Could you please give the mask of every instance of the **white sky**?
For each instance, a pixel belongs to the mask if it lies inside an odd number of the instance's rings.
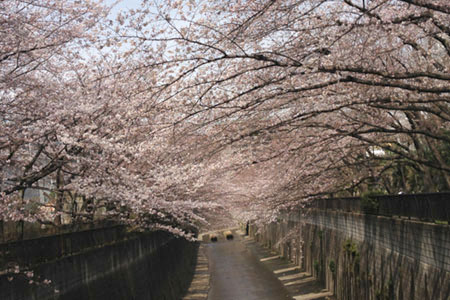
[[[118,2],[111,12],[112,15],[116,15],[118,11],[123,10],[125,10],[133,8],[137,8],[140,6],[141,0],[103,0],[103,2],[107,5],[111,5],[115,3],[116,2]]]

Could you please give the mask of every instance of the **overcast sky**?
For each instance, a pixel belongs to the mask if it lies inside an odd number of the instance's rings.
[[[141,0],[120,0],[119,2],[114,8],[111,13],[114,15],[119,11],[122,9],[126,10],[127,9],[134,8],[138,8],[141,2]],[[108,5],[110,5],[118,1],[116,0],[104,0],[104,3]]]

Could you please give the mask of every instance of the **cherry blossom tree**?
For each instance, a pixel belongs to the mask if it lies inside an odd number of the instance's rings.
[[[112,40],[126,41],[142,63],[135,68],[145,70],[164,65],[148,90],[180,117],[173,123],[180,132],[207,134],[211,137],[203,147],[209,151],[203,153],[208,159],[212,155],[230,170],[246,168],[254,169],[258,179],[266,182],[267,187],[257,206],[270,209],[298,204],[299,200],[341,192],[353,193],[376,186],[394,194],[409,185],[405,182],[393,184],[394,173],[405,168],[418,175],[422,189],[413,191],[444,190],[449,188],[448,140],[449,6],[445,1],[319,1],[183,1],[143,2],[142,8],[120,16],[124,27]],[[244,185],[239,189],[247,191],[242,203],[247,203],[254,186]],[[239,154],[229,156],[228,151]]]
[[[447,0],[188,0],[142,0],[140,7],[108,16],[109,7],[99,2],[84,0],[0,0],[0,221],[26,221],[53,224],[111,218],[138,230],[165,230],[190,239],[202,227],[222,228],[236,225],[232,219],[274,221],[280,211],[301,207],[311,198],[360,194],[369,191],[388,193],[441,191],[450,189],[450,5]],[[32,271],[15,265],[7,271],[9,281],[19,275],[37,283]],[[25,197],[29,189],[45,191],[49,201],[44,203]]]
[[[121,64],[127,63],[126,59],[109,54],[112,46],[103,39],[110,25],[105,17],[108,10],[96,3],[80,1],[63,3],[59,1],[2,1],[2,20],[1,77],[1,116],[0,165],[2,199],[0,209],[3,220],[18,220],[62,223],[61,216],[71,214],[73,218],[91,218],[101,208],[109,210],[107,216],[118,218],[133,225],[169,229],[175,227],[192,227],[191,223],[204,221],[193,211],[202,209],[203,204],[194,202],[192,196],[201,184],[201,164],[188,157],[180,154],[180,149],[170,139],[171,132],[165,123],[164,104],[158,105],[149,97],[142,97],[141,92],[146,82],[140,78],[141,73],[122,71]],[[55,202],[45,204],[24,198],[24,193],[29,188],[46,190]],[[53,180],[53,185],[42,185],[43,180]],[[41,210],[46,205],[52,213],[49,220],[48,210]],[[103,50],[105,46],[110,48],[107,53]]]
[[[69,81],[70,67],[74,67],[81,58],[81,51],[89,46],[91,36],[86,34],[97,22],[101,15],[106,13],[97,3],[82,3],[78,1],[63,3],[59,1],[1,1],[0,6],[0,21],[2,25],[0,52],[0,108],[0,175],[2,192],[7,195],[19,192],[24,193],[25,189],[61,169],[65,160],[63,152],[75,150],[66,148],[58,142],[57,129],[70,124],[71,114],[70,109],[71,85]],[[16,218],[14,210],[4,212],[8,218]]]
[[[100,213],[138,227],[162,228],[182,235],[211,218],[211,210],[224,209],[243,219],[264,216],[272,220],[279,210],[301,205],[308,199],[333,195],[354,195],[374,188],[388,193],[448,190],[450,185],[449,132],[450,6],[443,0],[356,1],[303,0],[163,1],[142,1],[140,8],[118,13],[114,21],[105,17],[108,9],[88,1],[60,2],[47,1],[3,1],[0,58],[1,81],[0,166],[3,194],[2,217],[23,219],[25,200],[20,194],[28,188],[47,188],[39,183],[46,178],[54,181],[52,210],[72,218],[92,218]]]

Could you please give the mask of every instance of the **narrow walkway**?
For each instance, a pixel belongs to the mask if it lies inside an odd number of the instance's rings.
[[[209,259],[211,276],[210,290],[208,300],[281,300],[292,299],[281,283],[269,269],[265,268],[251,250],[247,248],[240,235],[234,233],[234,240],[226,240],[222,235],[218,235],[218,242],[205,244],[205,249]]]
[[[301,271],[298,266],[280,257],[277,253],[262,247],[251,238],[243,235],[241,231],[233,230],[234,239],[228,241],[221,233],[217,234],[218,242],[212,242],[208,240],[209,234],[205,235],[205,239],[200,247],[198,263],[194,278],[188,293],[182,300],[307,300],[322,300],[335,299],[329,291],[325,290],[321,286],[311,274]]]
[[[270,270],[283,285],[294,300],[323,300],[334,299],[332,293],[323,288],[322,286],[310,273],[304,272],[295,264],[279,256],[279,254],[261,246],[249,237],[244,237],[243,243],[254,253],[254,255],[260,258],[260,263]]]

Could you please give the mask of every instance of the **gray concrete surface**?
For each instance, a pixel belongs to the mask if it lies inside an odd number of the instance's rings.
[[[281,300],[292,299],[288,292],[272,271],[264,264],[260,260],[252,244],[245,243],[239,234],[234,234],[234,240],[226,240],[223,236],[219,236],[218,242],[205,244],[205,250],[209,260],[210,282],[210,290],[208,296],[208,300]]]
[[[188,290],[186,294],[181,300],[206,300],[208,295],[209,289],[210,278],[209,269],[209,263],[205,253],[204,245],[202,243],[199,248],[196,266],[193,279]]]

